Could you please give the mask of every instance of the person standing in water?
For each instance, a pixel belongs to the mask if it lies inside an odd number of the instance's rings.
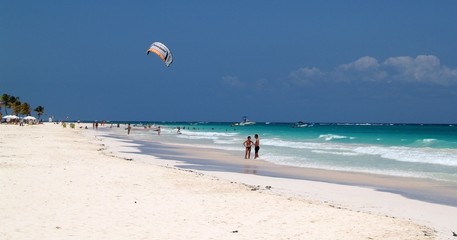
[[[255,134],[255,144],[254,142],[255,150],[255,158],[253,159],[257,159],[259,157],[260,141],[258,135],[259,134]]]
[[[250,156],[252,144],[255,144],[251,141],[251,137],[249,135],[246,140],[245,140],[243,144],[245,147],[245,159],[250,159]]]

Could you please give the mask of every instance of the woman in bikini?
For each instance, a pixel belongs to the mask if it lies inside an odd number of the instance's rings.
[[[252,144],[255,144],[251,141],[251,137],[249,135],[246,140],[245,140],[243,144],[245,147],[245,159],[250,159],[251,148]]]

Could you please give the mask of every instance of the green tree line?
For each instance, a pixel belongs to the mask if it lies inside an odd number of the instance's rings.
[[[19,97],[11,95],[5,93],[1,96],[0,103],[0,109],[3,107],[6,116],[7,114],[8,116],[8,109],[10,109],[13,114],[16,115],[22,115],[29,116],[31,113],[32,109],[29,103],[25,102],[22,102]],[[44,112],[44,107],[40,106],[38,106],[32,111],[35,111],[39,117],[40,119]],[[1,116],[1,111],[0,114]]]

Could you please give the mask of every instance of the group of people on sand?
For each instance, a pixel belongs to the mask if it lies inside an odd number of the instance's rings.
[[[253,147],[254,145],[255,155],[254,159],[257,159],[259,156],[260,142],[258,134],[256,134],[254,135],[255,141],[254,143],[251,139],[251,136],[248,136],[246,140],[245,140],[243,144],[245,147],[245,159],[250,159],[252,145]]]

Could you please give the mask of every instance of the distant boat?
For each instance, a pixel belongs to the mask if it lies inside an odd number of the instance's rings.
[[[310,124],[300,121],[298,122],[296,122],[293,126],[293,128],[301,128],[311,126]]]
[[[253,125],[257,123],[252,121],[251,121],[246,117],[248,116],[244,116],[242,121],[238,123],[233,124],[233,126],[244,126]]]

